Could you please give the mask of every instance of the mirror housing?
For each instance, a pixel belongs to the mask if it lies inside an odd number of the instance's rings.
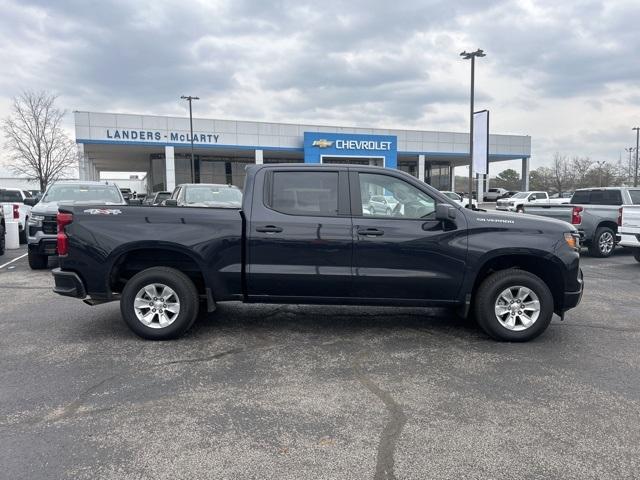
[[[163,202],[165,206],[169,206],[174,207],[178,206],[177,199],[168,199]]]
[[[23,200],[23,204],[34,207],[38,202],[38,199],[34,198],[26,198]]]
[[[132,198],[127,201],[128,205],[142,205],[142,200],[140,199],[134,198],[136,199]]]
[[[454,220],[456,217],[456,208],[448,204],[444,203],[437,203],[436,206],[436,220]]]

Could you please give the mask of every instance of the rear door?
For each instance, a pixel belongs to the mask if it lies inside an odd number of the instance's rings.
[[[353,241],[348,188],[348,169],[336,165],[336,168],[289,168],[261,169],[256,173],[255,184],[264,188],[255,188],[247,230],[248,244],[247,270],[248,294],[252,297],[261,298],[297,297],[319,299],[349,297],[351,293],[352,246]]]
[[[353,212],[354,246],[354,297],[379,300],[388,299],[426,301],[456,299],[464,276],[467,247],[466,219],[460,211],[455,221],[441,221],[435,219],[436,199],[415,181],[393,171],[384,172],[370,171],[350,171],[351,208]],[[362,207],[371,195],[392,195],[398,203],[390,215],[372,214]]]

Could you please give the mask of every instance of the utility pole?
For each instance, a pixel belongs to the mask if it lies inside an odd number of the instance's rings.
[[[640,137],[640,127],[634,127],[631,129],[636,131],[636,138],[635,157],[634,180],[633,186],[636,187],[638,186],[638,161]]]
[[[192,183],[195,183],[195,170],[194,151],[193,128],[192,105],[192,100],[199,100],[199,97],[195,96],[184,96],[184,95],[180,98],[189,101],[189,105],[190,131],[191,149],[191,179]]]
[[[469,169],[469,202],[468,207],[472,209],[473,189],[473,125],[474,103],[475,64],[475,57],[482,57],[486,56],[482,49],[477,49],[475,52],[468,52],[464,51],[459,55],[466,60],[471,60],[471,74],[470,97],[470,115],[469,158],[470,162]],[[477,198],[479,204],[482,200]]]

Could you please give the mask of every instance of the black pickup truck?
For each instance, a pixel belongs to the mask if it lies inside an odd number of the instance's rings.
[[[147,339],[177,338],[191,327],[201,307],[213,312],[217,302],[230,301],[268,303],[417,306],[448,306],[457,308],[462,315],[474,314],[480,326],[494,339],[525,342],[545,331],[554,313],[561,316],[580,302],[583,286],[576,229],[564,221],[464,209],[430,186],[401,171],[366,166],[275,164],[248,166],[242,208],[203,208],[124,206],[81,206],[61,207],[58,214],[58,250],[61,267],[53,271],[56,293],[84,299],[90,305],[119,299],[123,318],[135,333]],[[391,212],[372,214],[368,204],[371,196],[392,196],[396,203]]]

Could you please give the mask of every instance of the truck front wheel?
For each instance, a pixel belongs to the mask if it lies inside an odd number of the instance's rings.
[[[122,317],[132,331],[142,338],[153,340],[163,340],[176,338],[184,334],[192,325],[196,319],[199,307],[199,300],[198,293],[192,281],[183,273],[175,269],[164,267],[154,267],[142,271],[134,276],[125,284],[120,303]]]
[[[547,285],[537,276],[525,271],[516,269],[507,269],[492,274],[484,280],[478,289],[475,298],[475,310],[477,322],[486,333],[496,340],[520,342],[531,340],[541,334],[548,326],[552,318],[554,309],[553,297]]]

